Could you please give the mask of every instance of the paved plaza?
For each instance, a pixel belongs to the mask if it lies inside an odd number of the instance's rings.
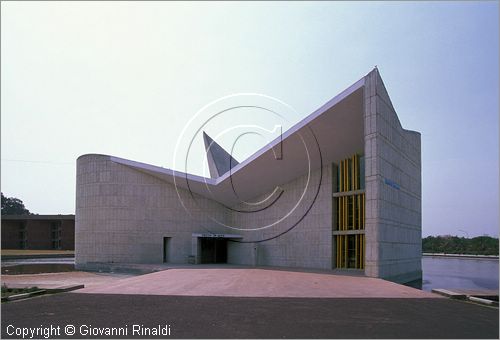
[[[77,272],[29,275],[4,275],[1,280],[10,284],[62,285],[84,283],[86,288],[67,293],[41,296],[2,304],[2,338],[20,338],[11,333],[14,328],[58,326],[62,333],[49,338],[153,338],[157,336],[132,334],[133,324],[148,329],[169,326],[171,338],[498,338],[498,309],[449,299],[430,293],[379,279],[360,276],[336,275],[330,273],[290,271],[274,269],[218,267],[174,268],[140,276]],[[129,334],[123,336],[81,333],[89,329],[98,330],[126,328]],[[63,332],[67,325],[75,326],[76,334],[69,336]]]
[[[117,280],[76,291],[80,293],[115,294],[175,295],[190,296],[222,296],[245,297],[278,297],[343,298],[439,298],[438,295],[380,279],[361,276],[335,275],[333,274],[264,269],[222,268],[193,269],[180,268],[166,270],[154,273]]]

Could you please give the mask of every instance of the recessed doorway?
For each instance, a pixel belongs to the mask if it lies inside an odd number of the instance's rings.
[[[169,260],[169,251],[170,245],[169,245],[171,237],[163,237],[163,263],[167,263]]]
[[[201,254],[201,264],[214,263],[227,263],[227,238],[205,237],[199,238]]]

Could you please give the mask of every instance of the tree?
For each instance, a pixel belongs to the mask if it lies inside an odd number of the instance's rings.
[[[437,253],[460,254],[489,255],[499,255],[499,239],[490,237],[486,235],[472,238],[466,238],[447,235],[442,236],[429,236],[422,239],[422,251],[425,253]]]
[[[31,214],[29,210],[25,208],[24,203],[20,199],[13,197],[7,197],[2,194],[4,193],[1,193],[1,215],[31,215]]]

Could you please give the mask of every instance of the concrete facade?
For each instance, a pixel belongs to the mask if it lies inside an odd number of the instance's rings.
[[[396,281],[405,282],[421,278],[421,142],[419,133],[403,129],[377,69],[366,76],[365,95],[365,168],[366,194],[366,272],[367,276],[387,278]]]
[[[384,278],[400,282],[421,278],[421,187],[420,134],[402,128],[379,74],[376,69],[299,123],[283,135],[284,160],[276,162],[269,151],[278,144],[269,144],[249,159],[233,165],[231,176],[217,172],[215,178],[207,179],[105,155],[83,155],[77,161],[76,206],[76,267],[82,269],[92,269],[103,263],[203,263],[206,251],[225,251],[221,258],[223,262],[246,265],[335,269],[335,247],[333,227],[335,212],[333,201],[337,163],[352,154],[364,154],[364,176],[366,201],[365,228],[357,233],[365,235],[364,272],[367,276]],[[216,158],[208,153],[209,167],[221,169],[213,162],[225,155],[222,148]],[[300,145],[304,140],[310,146],[306,158],[301,154]],[[211,239],[219,239],[220,245],[210,245]],[[235,199],[234,189],[242,196]]]
[[[225,232],[210,220],[210,215],[225,220],[227,217],[217,203],[198,196],[199,208],[185,190],[179,190],[179,194],[188,202],[191,215],[186,212],[173,185],[115,162],[109,156],[99,155],[88,155],[79,158],[77,162],[76,217],[76,245],[75,254],[77,267],[85,268],[85,264],[94,262],[133,263],[163,263],[163,237],[169,237],[168,261],[174,263],[187,263],[189,256],[193,255],[192,246],[192,234],[206,231],[209,227],[216,232]]]

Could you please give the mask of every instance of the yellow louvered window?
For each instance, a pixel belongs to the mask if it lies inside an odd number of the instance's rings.
[[[341,161],[337,167],[337,192],[334,198],[333,205],[335,212],[335,219],[333,222],[333,229],[338,233],[334,236],[335,258],[335,268],[351,268],[364,269],[364,260],[365,236],[363,232],[365,228],[365,207],[364,178],[364,158],[359,155],[354,155]]]

